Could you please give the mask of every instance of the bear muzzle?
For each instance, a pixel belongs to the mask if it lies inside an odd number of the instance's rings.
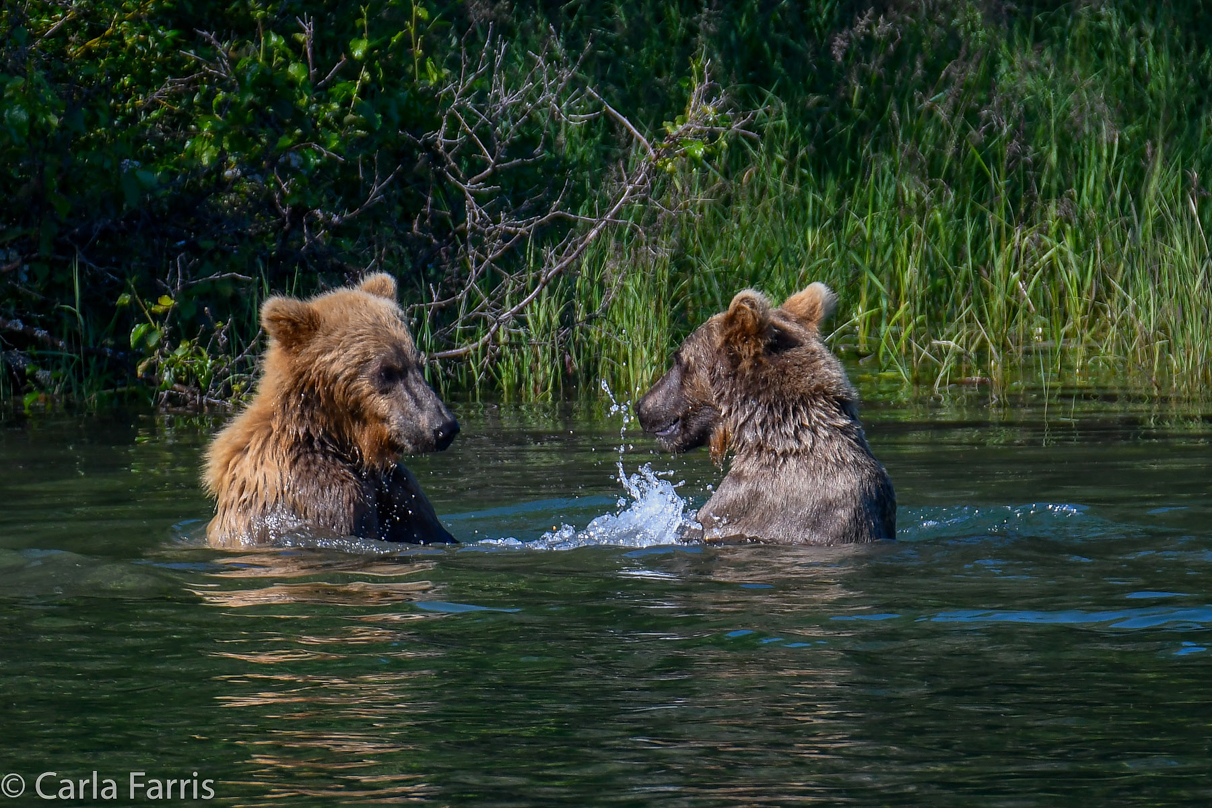
[[[653,433],[659,438],[667,439],[673,436],[680,428],[682,419],[678,418],[665,427],[653,430]]]
[[[450,446],[454,439],[460,431],[460,427],[457,421],[452,417],[434,429],[434,441],[436,451],[443,451]]]
[[[682,414],[677,406],[672,406],[669,399],[677,397],[671,394],[670,388],[676,386],[670,384],[669,373],[642,397],[635,408],[640,425],[645,432],[656,436],[660,442],[665,443],[675,438],[682,425]]]

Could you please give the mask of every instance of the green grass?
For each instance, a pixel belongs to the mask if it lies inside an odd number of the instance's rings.
[[[689,330],[726,305],[735,292],[752,285],[779,299],[818,279],[827,283],[842,296],[832,324],[834,348],[898,376],[905,385],[939,388],[980,377],[998,388],[1037,370],[1075,384],[1121,383],[1182,396],[1200,396],[1212,379],[1207,350],[1212,304],[1207,278],[1212,261],[1205,234],[1206,206],[1195,198],[1182,163],[1158,154],[1137,188],[1115,182],[1127,168],[1111,146],[1091,154],[1083,190],[1039,203],[1027,216],[927,183],[908,188],[894,160],[874,160],[869,176],[849,187],[817,175],[786,155],[787,143],[775,141],[753,156],[753,167],[725,199],[709,203],[655,227],[642,239],[629,235],[594,246],[577,278],[553,286],[528,313],[522,335],[514,335],[479,380],[468,369],[483,367],[482,357],[467,364],[454,387],[527,400],[555,399],[577,386],[594,395],[602,378],[616,391],[639,392],[664,370],[668,355]]]

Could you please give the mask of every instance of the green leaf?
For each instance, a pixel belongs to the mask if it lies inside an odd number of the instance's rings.
[[[309,73],[306,65],[299,62],[292,62],[287,69],[288,75],[297,82],[301,83],[308,80]]]
[[[129,305],[132,301],[132,296],[128,293],[123,293],[117,298],[116,305],[118,307],[123,307]]]
[[[430,84],[437,84],[442,77],[442,73],[437,67],[432,58],[426,57],[425,67],[427,75],[427,79]]]
[[[368,39],[355,39],[350,41],[349,45],[351,54],[354,59],[361,60],[365,57],[369,44]]]
[[[14,129],[20,138],[24,139],[28,133],[28,111],[22,107],[16,106],[12,106],[4,111],[4,122],[10,127]]]
[[[132,348],[137,348],[149,329],[152,327],[150,323],[140,323],[133,327],[130,336],[130,344]]]

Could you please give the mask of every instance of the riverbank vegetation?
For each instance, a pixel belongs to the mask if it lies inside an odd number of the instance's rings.
[[[841,294],[831,344],[854,363],[906,391],[986,384],[994,394],[1025,374],[1077,384],[1125,384],[1166,396],[1200,397],[1209,385],[1211,111],[1212,23],[1199,4],[974,2],[660,2],[575,4],[383,1],[362,5],[234,0],[225,5],[174,0],[48,2],[7,3],[0,20],[0,396],[27,405],[149,397],[168,405],[220,404],[247,393],[258,352],[256,306],[270,292],[307,294],[379,269],[396,274],[433,380],[447,395],[530,400],[639,390],[661,372],[670,348],[745,285],[780,296],[822,279]]]

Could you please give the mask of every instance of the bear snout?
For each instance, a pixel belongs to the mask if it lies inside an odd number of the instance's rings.
[[[434,435],[435,447],[437,451],[443,451],[450,446],[454,439],[460,431],[460,427],[457,421],[452,417],[434,429]]]
[[[640,425],[646,433],[653,434],[660,438],[669,438],[677,431],[681,420],[680,413],[665,400],[666,378],[662,379],[642,397],[635,408]]]
[[[650,410],[647,417],[643,414],[639,415],[640,424],[645,433],[652,434],[659,438],[668,439],[676,433],[681,424],[681,418],[676,415],[665,413],[654,414]]]
[[[644,431],[650,433],[655,432],[658,427],[664,424],[657,424],[657,420],[663,417],[654,411],[656,408],[653,402],[653,391],[651,390],[640,399],[636,407],[636,412],[640,425]]]

